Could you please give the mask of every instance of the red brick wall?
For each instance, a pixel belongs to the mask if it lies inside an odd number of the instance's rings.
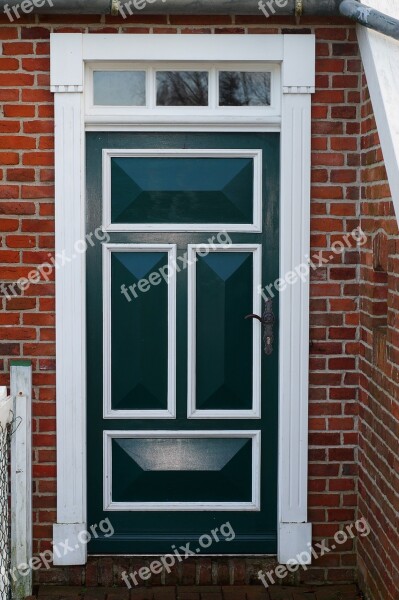
[[[3,53],[0,59],[0,99],[5,117],[0,122],[0,161],[2,165],[2,180],[0,184],[1,280],[14,281],[48,258],[54,247],[53,132],[52,95],[49,91],[49,32],[54,31],[157,33],[260,33],[315,32],[317,37],[317,91],[313,99],[312,198],[312,255],[320,251],[329,258],[332,244],[353,230],[359,222],[360,164],[360,64],[354,28],[343,20],[304,20],[297,28],[292,19],[268,20],[263,17],[160,17],[125,20],[111,17],[51,17],[34,18],[11,26],[4,17],[0,29]],[[314,524],[314,539],[331,538],[336,531],[354,520],[357,506],[357,399],[359,380],[357,368],[359,340],[358,285],[359,256],[356,247],[334,257],[313,275],[311,309],[309,518]],[[34,552],[41,552],[51,547],[52,523],[56,520],[54,310],[54,284],[42,282],[32,286],[21,297],[0,303],[0,384],[9,384],[9,359],[22,356],[33,360],[34,414]],[[356,558],[352,540],[316,562],[312,568],[299,574],[302,581],[352,582],[356,576]],[[71,568],[41,573],[41,580],[81,583],[86,579],[82,568]],[[94,560],[88,568],[87,583],[96,581],[99,572],[110,579],[109,560],[104,558],[99,566]],[[243,562],[236,564],[236,582],[253,577]]]
[[[356,431],[358,382],[357,365],[358,343],[358,250],[355,243],[340,254],[331,253],[331,247],[353,231],[358,226],[359,176],[359,127],[360,106],[359,79],[360,63],[354,29],[317,29],[316,93],[313,97],[313,121],[311,231],[312,256],[320,251],[329,262],[314,273],[311,287],[310,347],[309,470],[309,519],[313,524],[314,538],[327,538],[332,545],[331,537],[346,523],[353,522],[356,517],[357,435]],[[314,567],[302,578],[320,582],[324,580],[338,582],[349,581],[354,575],[356,560],[353,541],[349,541],[336,552],[314,562]]]
[[[399,583],[399,412],[399,337],[398,333],[399,323],[399,250],[398,229],[373,112],[365,80],[363,81],[362,100],[362,157],[361,221],[363,230],[367,233],[368,241],[361,254],[360,295],[360,316],[361,334],[360,357],[359,456],[359,513],[367,519],[370,524],[372,532],[370,536],[361,540],[358,546],[361,580],[374,600],[393,600],[398,597]]]

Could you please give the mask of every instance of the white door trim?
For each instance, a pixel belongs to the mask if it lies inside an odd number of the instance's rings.
[[[51,88],[55,95],[56,251],[75,258],[56,271],[57,389],[57,522],[54,527],[54,543],[67,542],[77,547],[76,552],[53,559],[56,565],[85,564],[87,556],[86,546],[79,543],[79,532],[87,529],[86,504],[86,369],[85,255],[76,251],[75,242],[85,239],[84,142],[85,127],[84,100],[85,92],[84,77],[85,63],[92,61],[180,61],[183,55],[187,61],[267,62],[281,65],[281,203],[280,274],[282,279],[305,260],[309,249],[310,225],[310,168],[311,98],[315,83],[315,39],[313,35],[239,35],[225,36],[221,45],[218,35],[108,35],[55,33],[51,37]],[[307,521],[307,509],[309,282],[300,280],[280,294],[280,358],[279,424],[278,557],[283,564],[304,549],[311,540],[311,526]],[[246,116],[236,127],[243,129],[246,123]],[[270,117],[270,126],[275,128],[277,119]],[[224,119],[221,115],[218,130],[224,126]],[[265,118],[259,125],[265,127]]]

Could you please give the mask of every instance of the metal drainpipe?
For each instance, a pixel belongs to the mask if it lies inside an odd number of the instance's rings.
[[[349,18],[366,27],[372,29],[392,38],[399,40],[399,21],[396,19],[364,5],[354,0],[343,0],[339,6],[339,10],[342,15]]]
[[[258,0],[130,0],[130,9],[135,13],[141,12],[147,14],[235,14],[262,15]],[[117,14],[119,1],[122,6],[129,4],[129,0],[89,0],[41,0],[42,6],[31,6],[31,13],[60,14]],[[276,15],[311,15],[328,16],[339,15],[339,7],[341,0],[261,0],[269,16]],[[20,6],[22,0],[0,0],[0,11],[4,12],[4,7]]]
[[[42,6],[36,6],[37,0],[32,0],[30,7],[32,10],[23,12],[55,14],[118,14],[119,4],[123,7],[129,6],[133,13],[157,14],[242,14],[271,16],[275,15],[310,16],[331,16],[342,15],[364,26],[399,40],[399,21],[365,5],[355,0],[40,0]],[[0,0],[0,11],[8,14],[13,6],[21,11],[21,0]]]
[[[19,15],[34,14],[111,14],[111,0],[41,0],[41,7],[37,6],[32,0],[30,7],[24,10],[21,9],[21,0],[0,0],[0,13],[5,13],[10,12],[14,19]],[[13,6],[18,11],[17,14],[12,10]],[[34,1],[39,4],[38,0]]]

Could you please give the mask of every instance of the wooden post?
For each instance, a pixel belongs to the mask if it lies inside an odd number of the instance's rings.
[[[32,372],[31,361],[21,360],[16,360],[10,362],[11,380],[11,394],[14,398],[14,414],[16,422],[11,440],[11,576],[12,596],[13,600],[21,600],[32,594],[32,570],[29,565],[32,557],[32,427],[31,423],[32,403]]]

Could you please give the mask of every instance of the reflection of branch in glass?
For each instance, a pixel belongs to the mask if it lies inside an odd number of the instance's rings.
[[[220,74],[219,88],[220,100],[220,105],[225,106],[232,106],[237,105],[237,98],[239,91],[238,73],[233,72],[225,72]]]
[[[219,81],[220,101],[220,106],[259,106],[270,105],[270,73],[231,72],[221,72]]]
[[[207,72],[174,72],[157,72],[157,105],[164,106],[208,106],[208,76]]]

